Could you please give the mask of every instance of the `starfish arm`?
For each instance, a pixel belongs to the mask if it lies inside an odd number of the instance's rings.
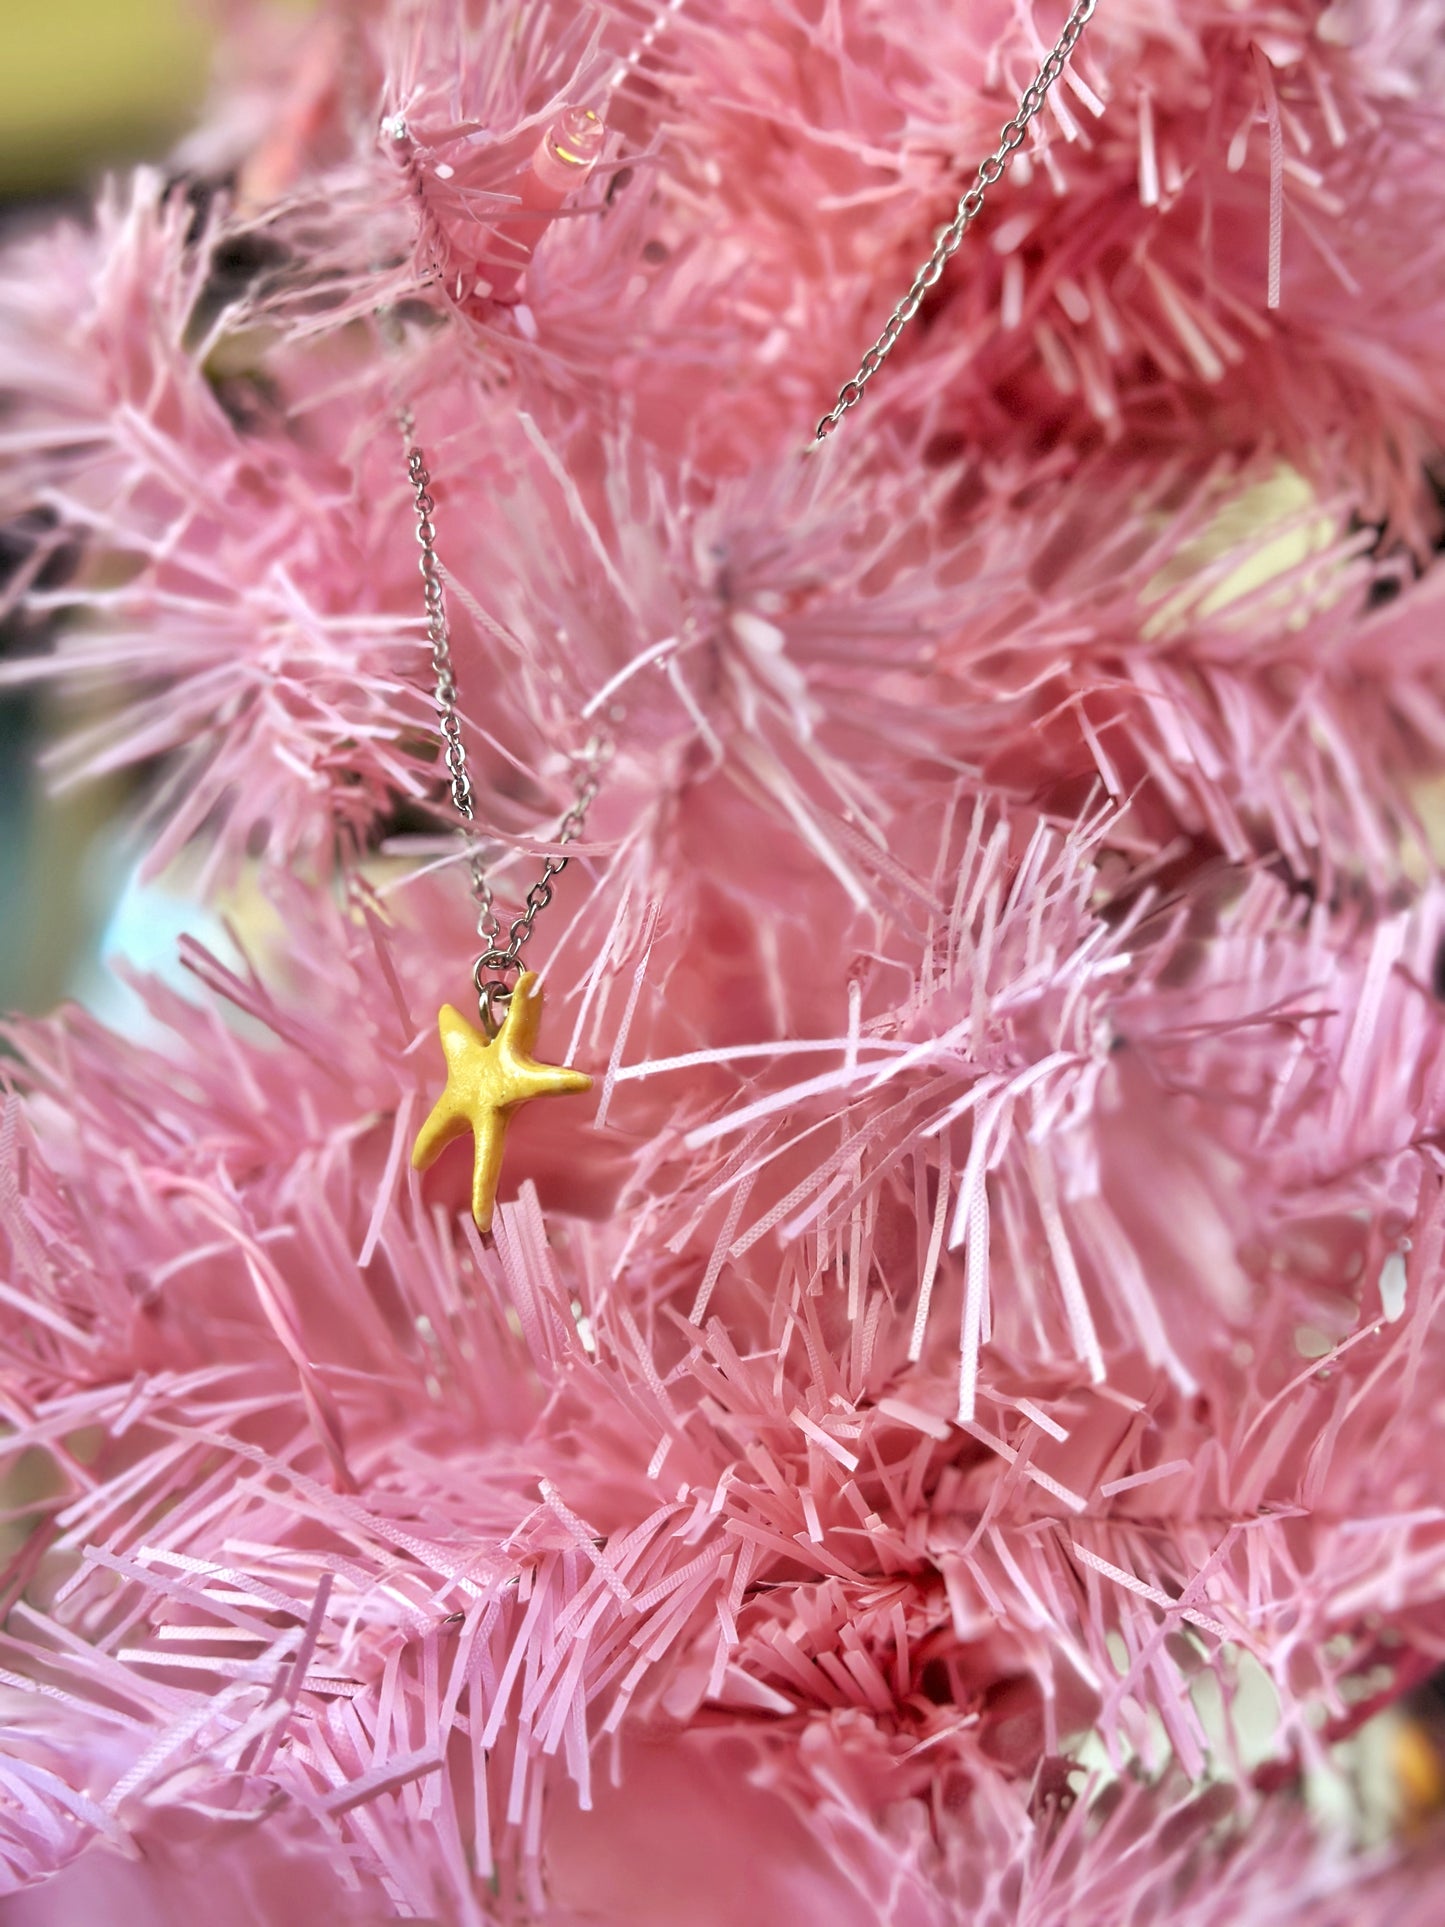
[[[441,1007],[438,1016],[438,1029],[445,1058],[450,1070],[460,1064],[465,1064],[471,1054],[486,1047],[487,1039],[452,1006],[448,1004]]]
[[[528,1101],[535,1096],[579,1093],[592,1089],[593,1079],[588,1075],[568,1067],[550,1066],[526,1060],[509,1067],[512,1080],[518,1088],[516,1102]]]
[[[467,1115],[458,1109],[448,1092],[443,1092],[419,1131],[412,1147],[411,1162],[414,1169],[421,1171],[430,1168],[445,1147],[471,1128]]]
[[[471,1206],[473,1218],[479,1230],[484,1233],[490,1230],[497,1189],[501,1172],[507,1121],[506,1111],[494,1110],[475,1120],[475,1141]]]
[[[540,1026],[543,1004],[542,987],[533,972],[522,972],[507,1005],[506,1013],[496,1040],[508,1055],[527,1059],[536,1041]]]

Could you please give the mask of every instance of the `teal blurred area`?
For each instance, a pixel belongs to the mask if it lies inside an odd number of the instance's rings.
[[[29,866],[34,808],[29,760],[34,739],[32,705],[22,698],[0,699],[0,824],[0,1007],[9,1008],[20,1002],[29,963],[24,910],[30,890]]]

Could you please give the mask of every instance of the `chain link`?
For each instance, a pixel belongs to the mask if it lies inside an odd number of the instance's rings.
[[[846,413],[862,399],[865,389],[894,348],[904,328],[914,318],[927,292],[934,287],[982,208],[988,189],[1002,178],[1025,137],[1028,126],[1043,107],[1047,95],[1064,70],[1086,23],[1093,15],[1098,0],[1076,0],[1060,35],[1030,86],[1024,91],[1012,118],[1003,125],[996,150],[979,165],[975,183],[962,195],[951,223],[939,232],[933,248],[872,346],[866,351],[854,376],[844,383],[832,408],[818,422],[813,440],[821,443],[836,429]]]
[[[478,907],[477,931],[485,946],[472,970],[483,1020],[490,1032],[496,1030],[495,1007],[511,994],[500,978],[520,969],[520,951],[530,937],[537,917],[553,900],[555,882],[571,859],[555,851],[544,859],[543,872],[527,892],[521,911],[508,925],[505,938],[481,855],[469,830],[475,819],[475,803],[462,735],[442,573],[437,553],[431,478],[421,449],[412,442],[416,424],[411,410],[404,407],[397,416],[406,448],[407,477],[412,488],[426,624],[434,682],[433,701],[438,720],[452,803],[462,822],[472,893]],[[615,750],[611,737],[599,730],[577,758],[578,776],[575,797],[559,823],[554,842],[563,846],[579,837],[600,787],[602,771]]]

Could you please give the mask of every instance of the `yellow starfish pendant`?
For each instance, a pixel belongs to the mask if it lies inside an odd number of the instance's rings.
[[[416,1170],[427,1169],[449,1143],[471,1131],[475,1141],[471,1209],[479,1230],[490,1230],[510,1113],[519,1105],[541,1095],[583,1092],[591,1087],[592,1078],[573,1069],[537,1063],[530,1054],[539,1030],[543,992],[534,972],[521,972],[495,1036],[488,1038],[449,1004],[442,1007],[437,1022],[448,1069],[445,1089],[416,1137],[411,1160]]]

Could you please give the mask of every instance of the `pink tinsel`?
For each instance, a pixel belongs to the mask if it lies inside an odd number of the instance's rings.
[[[1063,18],[1022,4],[334,3],[305,18],[231,0],[215,97],[176,165],[108,184],[90,221],[24,237],[0,259],[2,510],[35,537],[11,601],[61,630],[55,653],[0,670],[87,692],[60,774],[143,768],[149,870],[198,850],[202,889],[259,886],[278,931],[229,964],[185,941],[186,990],[141,978],[147,1042],[74,1011],[11,1026],[0,1147],[6,1507],[30,1526],[4,1577],[0,1853],[7,1922],[376,1920],[1029,1927],[1266,1923],[1427,1925],[1439,1838],[1329,1824],[1302,1791],[1353,1771],[1348,1739],[1445,1661],[1445,1337],[1445,898],[1428,822],[1445,755],[1437,462],[1445,429],[1445,8],[1435,0],[1104,0],[1026,149],[862,406],[818,452],[807,432],[907,282]],[[460,1153],[418,1181],[405,1154],[435,1087],[434,1008],[462,994],[475,941],[437,775],[399,407],[429,461],[482,832],[504,905],[525,893],[599,721],[618,753],[540,934],[555,1056],[596,1072],[597,1097],[516,1121],[493,1241],[474,1232]],[[580,105],[606,124],[601,153],[565,201],[527,178],[549,129]]]

